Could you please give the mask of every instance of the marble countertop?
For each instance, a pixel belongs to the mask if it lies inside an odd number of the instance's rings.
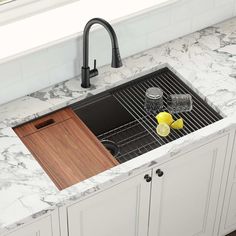
[[[0,106],[0,235],[9,230],[17,227],[39,216],[94,192],[105,188],[133,174],[139,173],[147,168],[160,163],[167,158],[173,158],[194,142],[203,142],[211,136],[219,136],[230,130],[235,124],[233,117],[236,117],[236,18],[180,38],[123,60],[124,67],[117,69],[112,69],[107,66],[100,68],[100,75],[91,80],[92,86],[89,90],[80,87],[80,78],[75,78],[21,98],[4,105]],[[68,105],[80,100],[141,76],[164,66],[167,66],[178,75],[205,100],[226,118],[214,124],[161,147],[102,173],[64,190],[59,191],[11,128],[12,127]]]

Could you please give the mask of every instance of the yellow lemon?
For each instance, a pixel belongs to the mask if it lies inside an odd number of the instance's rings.
[[[161,136],[161,137],[165,137],[169,135],[170,132],[170,128],[168,124],[164,123],[160,123],[157,127],[156,130],[157,134]]]
[[[167,125],[171,125],[174,121],[172,115],[170,113],[166,112],[160,112],[156,117],[157,121],[159,124],[162,123],[166,123]]]
[[[179,119],[175,121],[171,124],[171,128],[176,129],[182,129],[184,126],[184,122],[182,118]]]

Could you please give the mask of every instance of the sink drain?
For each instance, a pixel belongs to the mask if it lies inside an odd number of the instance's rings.
[[[119,148],[117,144],[115,142],[108,140],[101,140],[101,142],[106,148],[114,157],[118,156],[119,152]]]

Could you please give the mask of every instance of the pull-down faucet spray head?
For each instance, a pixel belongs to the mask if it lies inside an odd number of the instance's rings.
[[[116,68],[118,68],[122,66],[122,63],[119,50],[118,46],[118,44],[116,48],[112,48],[112,58],[111,67]]]

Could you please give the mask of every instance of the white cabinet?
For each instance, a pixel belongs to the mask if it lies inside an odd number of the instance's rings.
[[[3,235],[6,236],[60,236],[59,225],[59,221],[58,212],[56,209],[54,212],[46,216],[39,218],[41,219],[34,220],[30,223],[19,228],[9,233]]]
[[[149,202],[151,182],[147,182],[144,178],[145,175],[151,175],[151,171],[148,171],[143,174],[132,178],[113,187],[105,191],[99,193],[85,200],[72,205],[67,208],[68,220],[68,235],[71,236],[142,236],[147,236],[148,230]]]
[[[231,139],[232,132],[228,134],[217,139],[209,140],[208,143],[200,144],[194,148],[152,169],[148,170],[144,173],[131,178],[108,189],[72,205],[66,206],[61,209],[62,236],[168,236],[216,236],[218,232],[220,217],[220,211],[222,208],[227,177],[227,174],[230,162],[230,156],[228,152],[229,142]],[[144,178],[145,174],[153,180]]]
[[[198,148],[160,166],[153,170],[153,175],[150,212],[150,225],[149,236],[199,236],[208,236],[213,235],[215,218],[216,214],[225,159],[228,138],[224,137]]]
[[[226,191],[225,197],[223,210],[222,213],[220,229],[220,234],[218,235],[222,236],[227,234],[235,230],[236,230],[236,139],[235,139],[233,151],[232,155],[231,166],[228,177],[228,181]]]

